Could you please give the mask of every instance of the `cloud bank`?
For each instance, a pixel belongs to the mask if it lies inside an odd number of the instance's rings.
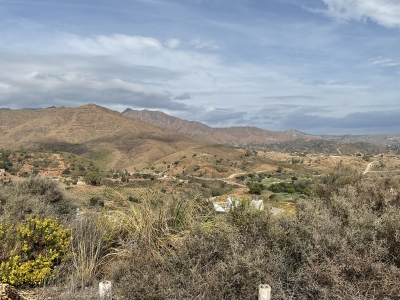
[[[325,14],[330,17],[345,20],[365,21],[370,20],[382,26],[390,28],[400,28],[400,2],[396,0],[322,0],[327,6],[327,10],[314,10]]]

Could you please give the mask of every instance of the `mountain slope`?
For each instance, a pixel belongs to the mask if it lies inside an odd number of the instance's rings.
[[[32,149],[45,149],[67,151],[90,157],[100,157],[105,161],[107,167],[118,168],[127,168],[146,165],[164,157],[184,150],[199,149],[208,146],[203,143],[190,139],[184,136],[123,115],[119,113],[93,104],[91,104],[75,108],[52,108],[37,110],[6,110],[0,111],[0,133],[2,145],[0,147],[14,149],[22,147]],[[227,148],[228,152],[233,150]]]
[[[144,110],[138,111],[127,108],[123,113],[124,115],[176,132],[210,143],[226,144],[233,145],[244,145],[252,143],[276,143],[293,139],[290,135],[280,132],[271,131],[249,126],[243,127],[213,128],[199,122],[183,120],[166,114],[159,111],[152,111]]]
[[[159,111],[150,111],[146,110],[138,111],[127,108],[123,113],[124,115],[176,132],[204,141],[211,143],[234,145],[289,151],[336,153],[341,153],[336,149],[341,148],[346,153],[366,152],[367,153],[382,153],[389,149],[393,151],[400,151],[400,137],[396,135],[363,135],[325,136],[312,135],[292,129],[284,132],[276,132],[262,129],[250,126],[243,127],[213,128],[199,122],[182,120]]]

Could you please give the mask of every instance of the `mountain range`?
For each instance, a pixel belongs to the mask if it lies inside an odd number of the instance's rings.
[[[234,149],[223,145],[246,146],[251,146],[282,151],[333,152],[347,149],[343,154],[349,152],[353,153],[365,149],[374,153],[381,153],[389,144],[392,150],[399,146],[400,137],[395,135],[341,136],[314,136],[294,130],[283,132],[276,132],[248,126],[244,127],[213,128],[199,122],[183,120],[166,114],[162,112],[126,110],[122,113],[92,104],[88,104],[83,106],[74,108],[62,107],[54,107],[42,109],[0,110],[0,131],[1,141],[0,148],[13,149],[24,148],[28,149],[57,150],[78,154],[96,160],[103,167],[125,169],[142,168],[154,163],[172,162],[185,156],[191,156],[195,153],[204,153],[212,157],[217,157],[232,161],[240,161],[241,154]]]
[[[200,152],[205,151],[212,153],[223,152],[236,155],[236,151],[227,147],[211,146],[203,142],[191,139],[183,135],[123,115],[116,111],[92,104],[88,104],[77,108],[69,108],[65,107],[34,110],[0,110],[0,124],[1,148],[15,149],[20,148],[34,149],[57,150],[69,152],[100,160],[104,166],[112,168],[127,168],[141,167],[174,154],[179,156],[182,151]]]
[[[293,144],[301,144],[301,149],[313,148],[317,151],[324,149],[335,149],[344,145],[352,144],[352,147],[345,146],[353,150],[357,149],[362,151],[365,146],[370,150],[381,151],[388,149],[399,149],[400,141],[400,136],[392,134],[362,135],[313,135],[305,133],[292,129],[284,132],[272,131],[250,126],[240,127],[218,128],[210,127],[200,122],[183,120],[179,118],[168,115],[160,111],[134,110],[127,108],[122,114],[184,135],[209,143],[214,143],[238,146],[270,147],[272,144],[275,148],[283,150],[289,148],[293,148]],[[329,147],[321,147],[324,141],[330,141]],[[368,144],[374,145],[371,148]]]

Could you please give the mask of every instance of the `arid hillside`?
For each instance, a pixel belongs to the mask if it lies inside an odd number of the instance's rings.
[[[124,115],[176,132],[210,143],[226,144],[233,145],[246,145],[252,143],[275,143],[294,139],[291,135],[286,134],[282,132],[277,132],[266,130],[251,126],[241,127],[217,128],[213,128],[199,122],[183,120],[166,114],[160,111],[152,111],[144,110],[138,111],[127,108],[123,113]]]
[[[252,126],[217,128],[211,127],[199,122],[193,121],[189,121],[168,115],[160,111],[134,110],[128,108],[122,114],[144,122],[158,126],[205,142],[260,149],[272,149],[284,151],[319,152],[332,154],[336,153],[341,155],[342,152],[348,154],[360,152],[373,153],[380,153],[389,151],[400,152],[400,136],[391,134],[363,135],[345,135],[341,136],[329,135],[312,135],[292,129],[283,132],[267,130]]]
[[[212,152],[213,148],[208,145],[188,138],[184,136],[123,115],[118,112],[91,104],[75,108],[53,108],[37,110],[6,110],[0,111],[0,129],[2,148],[13,149],[23,148],[30,149],[36,149],[57,150],[74,153],[95,159],[101,166],[127,169],[136,166],[141,167],[167,156],[187,151],[198,152],[207,151]],[[223,151],[229,154],[236,155],[236,151],[228,148]]]

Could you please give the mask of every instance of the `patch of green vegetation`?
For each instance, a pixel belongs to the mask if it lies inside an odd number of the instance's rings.
[[[275,178],[269,177],[271,178],[265,178],[262,182],[262,184],[268,187],[273,184],[284,182],[284,180],[276,178]]]
[[[271,184],[268,189],[270,191],[274,193],[281,193],[296,194],[294,193],[303,194],[308,196],[312,196],[316,193],[311,189],[310,184],[311,186],[311,181],[294,181],[292,182],[282,182],[274,184]]]
[[[99,167],[104,168],[110,163],[112,162],[112,158],[111,160],[110,156],[112,153],[112,151],[106,150],[101,150],[92,153],[90,158],[95,161],[98,165]]]
[[[299,200],[304,199],[307,197],[304,195],[298,194],[280,193],[276,193],[278,194],[273,194],[276,195],[273,199],[275,201],[289,202],[293,203]]]

